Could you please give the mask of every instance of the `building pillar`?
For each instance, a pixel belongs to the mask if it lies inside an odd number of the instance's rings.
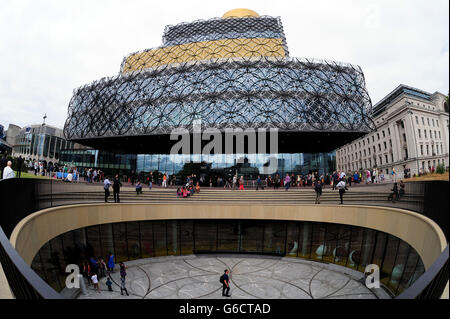
[[[392,123],[391,126],[391,131],[393,132],[392,141],[392,147],[394,158],[394,162],[402,161],[403,160],[402,155],[401,144],[399,136],[399,132],[398,125],[397,123]]]

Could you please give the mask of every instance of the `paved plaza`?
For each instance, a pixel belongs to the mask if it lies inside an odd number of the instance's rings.
[[[78,294],[78,299],[118,299],[122,298],[145,299],[216,299],[227,298],[222,296],[222,286],[218,281],[225,268],[231,270],[231,299],[364,299],[391,298],[383,289],[369,289],[365,286],[362,273],[336,265],[320,263],[301,259],[260,256],[226,255],[190,255],[188,256],[178,256],[160,257],[127,262],[127,270],[126,285],[130,296],[120,294],[120,276],[118,268],[111,275],[113,282],[113,292],[108,291],[105,284],[106,278],[100,280],[101,293],[96,292],[92,286],[88,286],[86,296],[82,293]]]

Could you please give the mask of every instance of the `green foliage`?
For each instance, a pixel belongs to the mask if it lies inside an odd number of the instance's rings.
[[[439,164],[441,165],[438,165],[436,169],[436,173],[440,174],[444,174],[446,171],[445,166],[443,164]]]

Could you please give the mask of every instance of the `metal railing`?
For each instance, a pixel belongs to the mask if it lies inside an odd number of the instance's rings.
[[[43,209],[56,206],[104,201],[104,191],[77,192],[65,190],[69,185],[59,181],[31,179],[13,179],[0,182],[0,199],[3,205],[0,217],[0,260],[11,289],[15,297],[19,299],[57,299],[63,297],[54,290],[30,268],[18,254],[8,239],[14,228],[22,219],[35,212]],[[403,208],[419,213],[435,221],[441,227],[448,239],[448,199],[449,183],[445,181],[434,181],[432,182],[418,182],[406,184],[406,194],[400,201],[393,204],[387,200],[388,192],[350,192],[345,198],[345,205],[359,205],[363,202],[370,205]],[[396,298],[402,299],[411,298],[423,299],[439,298],[442,294],[448,281],[448,245],[447,248],[429,269],[410,287]],[[290,193],[280,190],[281,198],[269,198],[268,201],[281,201],[295,204],[314,203],[315,193],[311,188],[311,192],[304,192]],[[131,201],[158,201],[172,198],[176,199],[174,194],[159,192],[143,196],[131,191],[126,191],[121,193],[122,200]],[[328,193],[324,195],[322,201],[337,204],[338,195]],[[216,200],[210,196],[203,197],[196,194],[192,199],[196,201],[207,200]],[[244,201],[251,200],[251,196],[246,199],[244,195]],[[258,201],[262,198],[257,196]]]

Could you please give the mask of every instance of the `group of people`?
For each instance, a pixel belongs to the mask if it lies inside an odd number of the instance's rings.
[[[397,200],[398,202],[405,194],[405,184],[402,179],[399,184],[395,183],[394,184],[390,194],[388,197],[388,200],[393,202],[394,204]]]
[[[93,285],[94,289],[100,294],[99,280],[107,276],[105,283],[108,288],[108,291],[113,291],[112,287],[113,283],[111,276],[111,273],[113,273],[115,268],[115,263],[114,256],[110,251],[107,264],[102,257],[95,258],[91,257],[89,261],[82,262],[82,272],[83,276],[87,279],[89,285]],[[127,268],[123,262],[119,262],[120,276],[120,282],[121,296],[125,292],[128,297],[129,295],[126,286],[126,277],[127,275],[126,270]]]
[[[83,173],[84,181],[86,181],[88,183],[99,183],[105,180],[105,173],[102,171],[98,169],[94,168],[85,168]]]
[[[120,203],[120,190],[122,186],[122,184],[119,178],[119,174],[116,174],[112,183],[107,176],[104,180],[105,204],[106,203],[108,202],[108,199],[110,195],[110,188],[112,185],[114,200],[115,203]]]

